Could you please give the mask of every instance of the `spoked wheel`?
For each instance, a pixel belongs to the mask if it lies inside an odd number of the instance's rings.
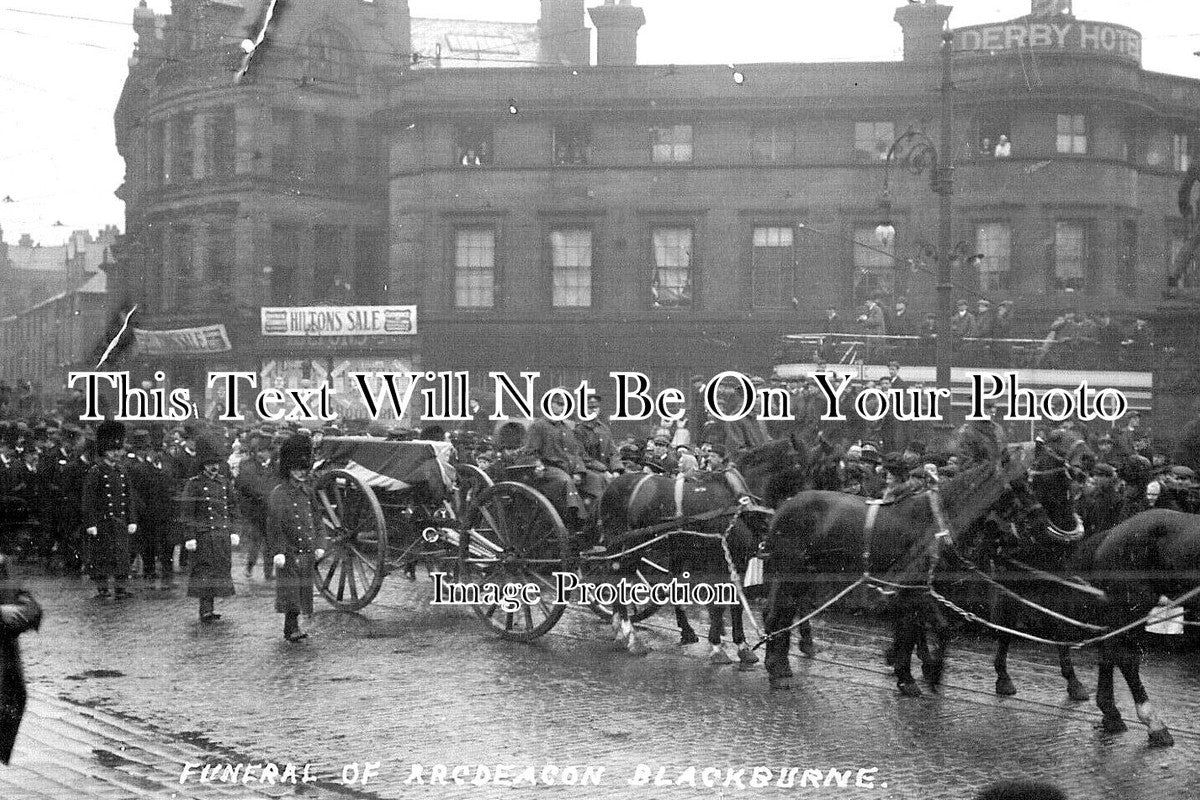
[[[484,489],[476,496],[467,513],[459,550],[459,581],[495,595],[471,607],[478,617],[505,639],[528,642],[538,639],[552,629],[566,611],[565,603],[559,603],[553,572],[567,572],[571,553],[569,536],[556,510],[542,494],[524,484],[501,482]],[[535,585],[540,591],[536,603],[529,604],[518,601],[507,605],[500,600],[524,585]]]
[[[493,485],[494,482],[489,475],[475,464],[456,464],[456,484],[453,499],[454,509],[459,519],[465,518],[471,504],[482,490]]]
[[[630,619],[631,623],[639,623],[651,617],[660,610],[662,606],[652,602],[634,605]],[[647,577],[656,577],[664,574],[665,570],[653,562],[643,558],[637,570],[637,577],[639,582],[648,584]],[[592,601],[589,605],[590,610],[604,621],[611,621],[613,613],[612,607]]]
[[[323,558],[315,564],[314,580],[317,588],[328,602],[340,611],[356,611],[366,607],[376,596],[384,579],[387,550],[387,532],[383,512],[373,490],[352,473],[338,468],[321,474],[314,486],[328,545]]]

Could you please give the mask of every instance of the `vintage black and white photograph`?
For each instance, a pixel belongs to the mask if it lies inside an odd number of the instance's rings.
[[[1187,0],[7,0],[0,7],[0,602],[0,796],[3,800],[520,799],[1172,800],[1200,795],[1200,15]]]

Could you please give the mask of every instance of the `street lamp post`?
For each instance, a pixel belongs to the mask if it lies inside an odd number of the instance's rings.
[[[955,249],[952,243],[952,220],[953,168],[951,163],[953,114],[951,94],[952,90],[951,74],[953,33],[947,30],[943,35],[941,54],[942,76],[940,91],[940,143],[936,146],[930,137],[923,132],[910,129],[895,140],[887,152],[881,210],[884,218],[876,229],[876,235],[885,247],[895,235],[895,228],[891,221],[890,176],[893,161],[899,159],[913,174],[922,174],[928,169],[931,174],[931,188],[939,197],[939,228],[937,261],[938,265],[936,290],[937,308],[937,334],[935,346],[936,384],[939,389],[951,389],[952,346],[949,325],[953,306],[952,293],[953,288],[951,268],[955,258]]]

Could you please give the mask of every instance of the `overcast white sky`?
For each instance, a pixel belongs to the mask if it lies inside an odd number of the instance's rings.
[[[11,244],[25,231],[44,244],[61,244],[69,230],[114,223],[124,229],[123,204],[112,194],[122,181],[124,165],[115,148],[111,116],[121,90],[134,38],[130,21],[137,0],[0,0],[0,200],[10,196],[15,202],[0,202],[0,226]],[[639,60],[644,63],[739,63],[785,61],[898,60],[902,34],[891,18],[900,0],[636,0],[648,18],[639,38]],[[1125,25],[1142,32],[1145,68],[1200,79],[1200,15],[1196,0],[1075,0],[1075,17]],[[413,16],[535,21],[540,13],[538,0],[409,0]],[[1007,20],[1029,13],[1030,0],[962,0],[949,18],[952,27]],[[169,12],[170,0],[148,0],[157,12]],[[75,20],[29,14],[21,10],[91,18]]]

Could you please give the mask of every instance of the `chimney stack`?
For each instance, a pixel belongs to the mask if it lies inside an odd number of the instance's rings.
[[[584,24],[585,0],[541,0],[541,17],[538,24],[538,32],[540,44],[540,60],[544,62],[553,61],[572,66],[586,66],[590,64],[591,32]]]
[[[597,32],[597,65],[602,66],[630,66],[637,64],[637,36],[639,28],[646,23],[643,9],[629,5],[630,0],[605,0],[605,5],[589,8],[589,15]]]
[[[935,62],[939,59],[942,45],[942,32],[951,13],[953,6],[940,5],[934,0],[926,0],[920,3],[912,2],[897,9],[893,18],[903,29],[903,61],[908,62]]]

